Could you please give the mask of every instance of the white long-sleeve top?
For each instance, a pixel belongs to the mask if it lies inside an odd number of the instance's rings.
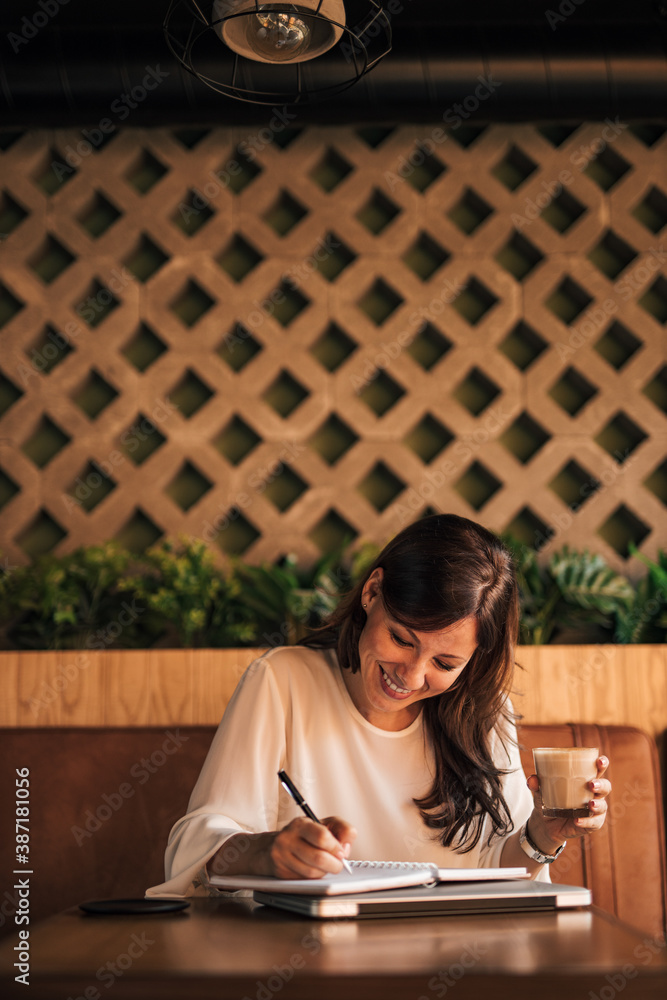
[[[491,826],[488,815],[483,820],[482,835],[474,849],[465,854],[439,844],[436,831],[427,828],[413,799],[423,797],[431,788],[434,774],[433,753],[426,737],[421,713],[407,729],[388,732],[369,723],[357,710],[346,688],[335,651],[283,646],[266,653],[248,667],[228,705],[190,799],[188,812],[172,827],[165,856],[165,883],[146,890],[148,896],[181,896],[211,892],[205,886],[205,864],[232,834],[278,830],[302,813],[280,784],[276,772],[284,767],[318,817],[337,815],[352,824],[358,832],[350,857],[362,860],[426,861],[444,867],[498,867],[505,838],[495,837],[487,844]],[[493,754],[497,767],[510,770],[501,783],[516,831],[529,816],[534,805],[523,774],[513,726],[504,745],[494,733]]]

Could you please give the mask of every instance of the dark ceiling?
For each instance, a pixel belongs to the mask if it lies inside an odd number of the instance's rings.
[[[480,78],[500,81],[475,112],[475,121],[598,120],[608,116],[631,120],[664,120],[667,108],[667,0],[535,0],[531,2],[455,4],[439,0],[393,0],[393,51],[358,84],[330,102],[299,110],[302,120],[329,122],[391,121],[441,121],[446,112],[475,91]],[[149,67],[160,67],[163,79],[127,121],[128,125],[246,123],[265,120],[268,110],[218,95],[184,72],[167,49],[161,28],[168,0],[111,0],[104,5],[86,0],[4,0],[0,14],[0,122],[3,127],[93,125],[106,116],[117,97],[140,83]],[[328,54],[315,61],[320,71],[326,71]],[[229,58],[222,44],[215,60]]]
[[[445,0],[400,0],[404,10],[396,16],[413,24],[440,24],[503,23],[511,25],[530,22],[537,25],[546,23],[545,11],[550,9],[557,13],[563,7],[562,15],[568,20],[598,24],[631,24],[652,23],[662,16],[660,0],[550,0],[516,0],[503,4],[498,0],[482,0],[466,5]],[[109,0],[105,4],[82,0],[55,0],[59,7],[57,17],[61,25],[98,27],[103,23],[161,25],[169,0]],[[0,22],[3,27],[18,23],[23,15],[30,16],[40,8],[39,0],[3,0]],[[199,0],[201,8],[205,10],[205,3]],[[574,9],[571,15],[567,13],[567,8]],[[42,0],[47,6],[50,0]]]

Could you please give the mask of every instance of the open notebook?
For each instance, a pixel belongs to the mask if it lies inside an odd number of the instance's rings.
[[[528,879],[527,868],[441,868],[427,863],[351,861],[352,875],[344,871],[319,879],[297,879],[293,880],[253,876],[209,876],[210,886],[229,891],[244,889],[294,895],[305,895],[330,896],[374,891],[421,885],[431,885],[439,883]]]

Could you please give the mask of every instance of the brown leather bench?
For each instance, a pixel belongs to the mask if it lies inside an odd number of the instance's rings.
[[[30,912],[32,922],[89,898],[141,896],[146,887],[163,881],[163,855],[170,827],[184,811],[212,738],[213,726],[183,727],[0,729],[2,755],[0,811],[6,825],[0,841],[0,872],[9,873],[16,867],[14,838],[9,828],[15,813],[15,768],[30,769]],[[552,868],[553,880],[591,887],[595,903],[650,935],[664,933],[667,921],[664,821],[658,757],[654,741],[642,731],[625,726],[527,725],[520,729],[525,772],[532,773],[531,747],[542,745],[597,745],[613,761],[608,773],[614,785],[608,823],[595,837],[571,843]],[[14,915],[18,900],[7,880],[0,904],[0,934],[15,930]]]

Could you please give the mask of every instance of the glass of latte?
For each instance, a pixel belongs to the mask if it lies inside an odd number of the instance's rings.
[[[595,747],[542,747],[533,749],[535,770],[539,780],[543,806],[543,814],[547,817],[569,818],[584,817],[589,814],[588,803],[592,797],[592,791],[586,787],[588,782],[596,778],[597,774],[596,762],[600,751]]]

